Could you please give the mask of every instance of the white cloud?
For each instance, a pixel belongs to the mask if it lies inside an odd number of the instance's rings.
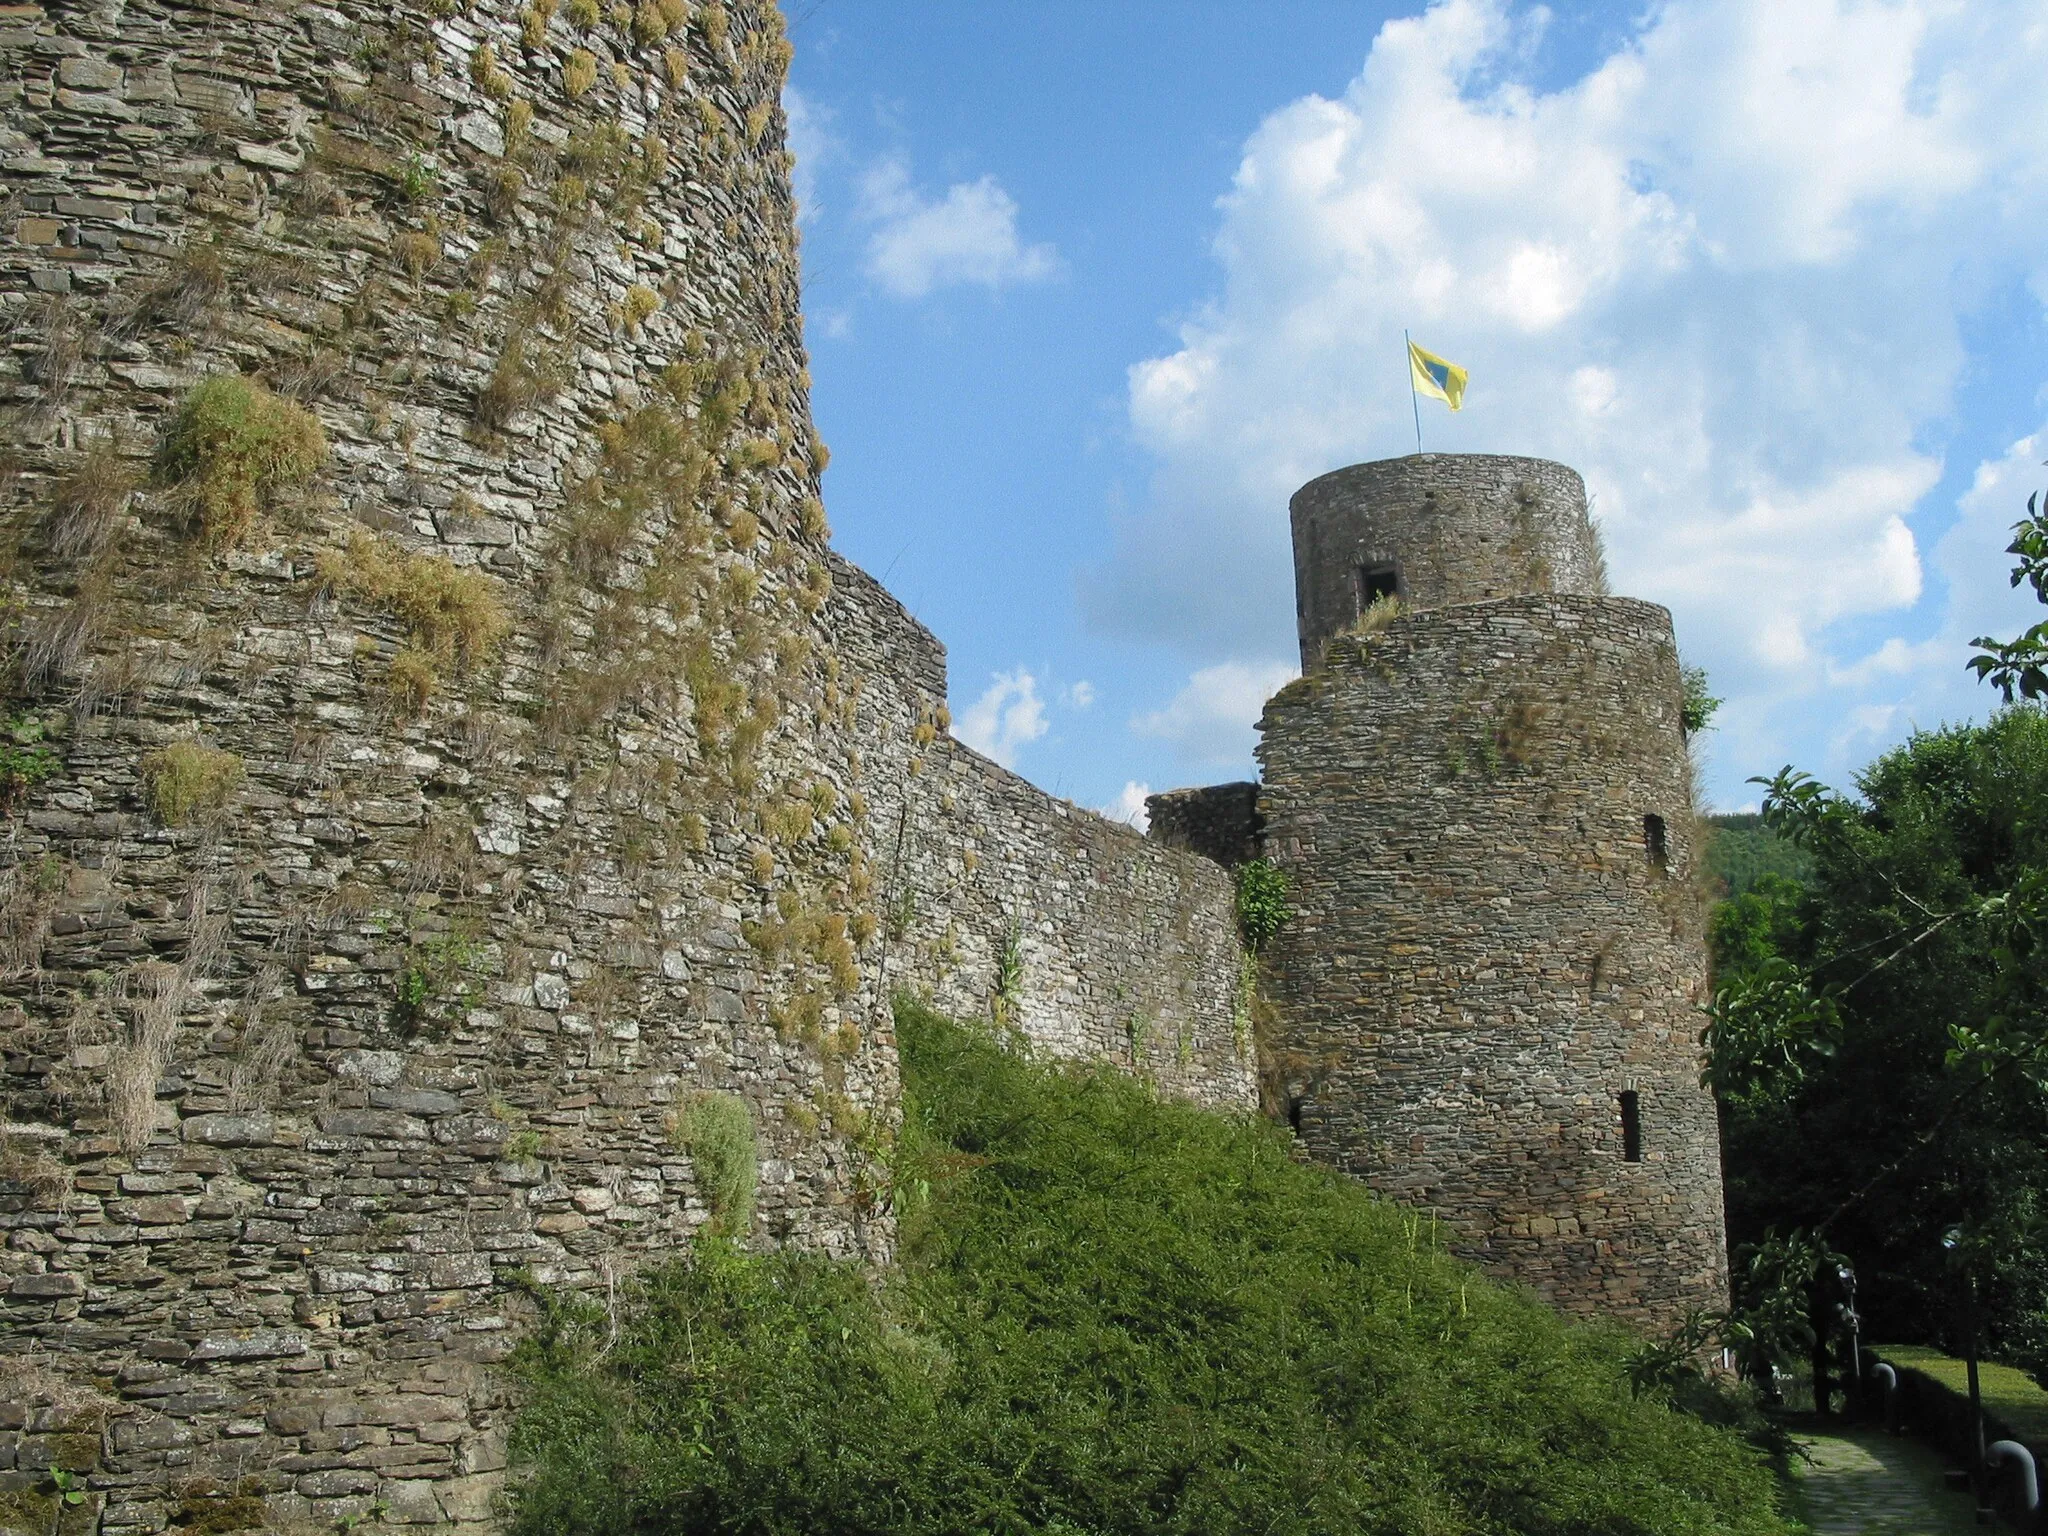
[[[1242,770],[1249,764],[1256,723],[1266,700],[1296,674],[1296,668],[1284,663],[1250,664],[1232,661],[1198,670],[1164,708],[1137,716],[1131,722],[1132,731],[1172,743],[1181,761],[1191,766]]]
[[[1058,255],[1050,244],[1023,244],[1018,231],[1018,206],[992,175],[953,185],[937,200],[927,200],[912,186],[908,164],[899,157],[887,158],[871,168],[861,181],[861,213],[877,225],[869,240],[865,272],[897,298],[920,298],[939,286],[975,283],[992,289],[1049,278],[1059,271]]]
[[[1076,682],[1062,690],[1061,700],[1063,704],[1077,710],[1085,710],[1091,707],[1097,696],[1097,690],[1092,683],[1085,679]]]
[[[1134,780],[1127,781],[1122,790],[1110,803],[1097,808],[1106,819],[1128,825],[1141,833],[1149,828],[1149,815],[1145,802],[1151,792],[1149,784]]]
[[[1006,767],[1015,768],[1019,752],[1026,745],[1044,736],[1049,728],[1043,701],[1038,694],[1038,680],[1029,670],[1020,667],[1010,672],[993,675],[990,685],[973,705],[955,718],[954,735],[965,744]]]
[[[1114,557],[1083,585],[1092,622],[1213,656],[1283,656],[1293,649],[1285,500],[1305,480],[1340,464],[1413,450],[1401,331],[1472,370],[1464,412],[1424,404],[1431,449],[1535,453],[1580,467],[1596,497],[1618,590],[1671,604],[1683,646],[1731,697],[1720,744],[1749,757],[1807,740],[1815,693],[1884,642],[1869,626],[1906,623],[1928,574],[1913,519],[1936,482],[1966,355],[1961,319],[1988,298],[2027,283],[2048,299],[2048,177],[2035,84],[2048,64],[2048,22],[2026,1],[1669,0],[1583,79],[1546,91],[1517,79],[1541,12],[1512,13],[1504,0],[1445,0],[1381,30],[1361,71],[1337,100],[1308,96],[1273,113],[1246,143],[1214,243],[1223,286],[1181,325],[1177,348],[1129,370],[1129,420],[1158,465],[1150,511],[1123,526]]]
[[[792,173],[799,224],[811,224],[823,209],[819,198],[820,172],[842,154],[844,146],[830,126],[833,114],[829,108],[810,100],[792,84],[784,84],[781,102],[788,123],[786,144],[796,159]]]

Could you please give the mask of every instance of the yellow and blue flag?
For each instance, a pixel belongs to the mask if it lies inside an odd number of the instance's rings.
[[[1454,411],[1460,410],[1468,376],[1467,370],[1422,348],[1410,341],[1408,347],[1413,386],[1417,392],[1442,400]]]

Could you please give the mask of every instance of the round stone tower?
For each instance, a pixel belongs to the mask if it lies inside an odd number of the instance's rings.
[[[1667,611],[1607,594],[1580,476],[1560,465],[1514,457],[1429,455],[1350,467],[1314,480],[1292,499],[1303,677],[1270,701],[1262,721],[1266,850],[1288,875],[1294,915],[1269,956],[1279,1026],[1274,1066],[1290,1116],[1312,1153],[1445,1220],[1453,1246],[1569,1310],[1657,1326],[1725,1301],[1726,1265],[1714,1104],[1699,1083],[1698,1016],[1707,981],[1679,668]]]
[[[1350,627],[1377,596],[1398,596],[1409,608],[1437,607],[1547,591],[1604,596],[1606,585],[1598,541],[1588,517],[1584,481],[1567,466],[1535,459],[1488,455],[1417,455],[1339,468],[1306,484],[1289,503],[1295,556],[1298,626],[1305,670],[1329,638]]]

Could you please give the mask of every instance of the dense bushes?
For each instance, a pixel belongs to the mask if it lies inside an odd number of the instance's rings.
[[[1624,1336],[1579,1328],[1441,1256],[1430,1223],[1292,1160],[1284,1133],[1156,1101],[1115,1074],[1047,1071],[1011,1056],[985,1035],[909,1009],[898,1016],[909,1104],[893,1167],[905,1260],[885,1279],[811,1257],[747,1255],[715,1239],[642,1283],[617,1326],[580,1302],[544,1296],[544,1322],[520,1357],[530,1394],[517,1430],[519,1532],[1200,1532],[1575,1533],[1777,1532],[1771,1477],[1740,1441],[1628,1392]]]

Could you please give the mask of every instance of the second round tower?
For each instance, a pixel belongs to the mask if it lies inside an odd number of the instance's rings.
[[[1657,1326],[1725,1302],[1726,1274],[1715,1109],[1699,1078],[1697,1013],[1707,982],[1679,667],[1666,610],[1606,595],[1580,477],[1563,466],[1513,457],[1422,456],[1344,469],[1308,485],[1293,501],[1304,676],[1267,704],[1260,751],[1266,852],[1288,874],[1293,915],[1268,960],[1279,1023],[1274,1062],[1291,1118],[1311,1153],[1446,1221],[1455,1247],[1569,1310]]]

